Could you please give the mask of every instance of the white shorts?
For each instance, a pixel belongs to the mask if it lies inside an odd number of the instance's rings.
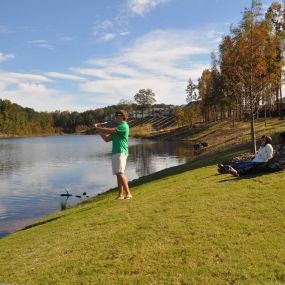
[[[127,156],[123,153],[119,153],[112,155],[112,169],[113,175],[116,175],[118,173],[124,173],[126,165]]]

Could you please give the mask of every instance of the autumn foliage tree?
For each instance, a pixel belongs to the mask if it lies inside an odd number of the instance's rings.
[[[229,35],[224,36],[220,45],[218,57],[212,54],[212,64],[211,68],[204,70],[198,82],[199,99],[201,102],[201,111],[206,122],[227,118],[231,118],[233,123],[238,120],[249,120],[250,124],[252,147],[253,152],[256,152],[255,125],[255,120],[259,115],[261,111],[266,114],[267,110],[277,106],[279,114],[281,115],[282,97],[282,84],[284,61],[283,57],[284,53],[285,31],[285,3],[273,2],[268,9],[265,15],[262,14],[262,4],[261,0],[252,0],[250,9],[245,9],[241,22],[235,27],[231,27]]]

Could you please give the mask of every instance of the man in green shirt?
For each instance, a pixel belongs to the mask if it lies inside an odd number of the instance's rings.
[[[109,142],[112,141],[112,166],[113,174],[117,176],[117,180],[118,186],[119,191],[117,199],[119,200],[128,199],[132,198],[128,185],[128,181],[124,173],[127,158],[128,154],[128,145],[129,127],[127,123],[128,113],[124,110],[120,110],[115,113],[115,121],[117,124],[117,128],[104,128],[100,127],[100,123],[95,124],[94,126],[105,142]],[[125,190],[126,196],[123,195]]]

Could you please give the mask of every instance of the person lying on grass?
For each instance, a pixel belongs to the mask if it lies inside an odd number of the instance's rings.
[[[227,172],[233,175],[238,177],[241,176],[258,173],[270,173],[280,171],[285,169],[285,132],[281,132],[278,137],[278,141],[279,145],[277,147],[272,159],[265,163],[260,165],[260,164],[256,165],[251,168],[247,169],[237,170],[230,166],[229,167]]]
[[[104,141],[108,142],[112,141],[112,165],[113,175],[117,176],[118,191],[119,189],[117,200],[130,199],[132,198],[131,192],[130,192],[127,179],[124,173],[125,168],[128,154],[128,145],[129,127],[127,123],[128,113],[124,110],[118,110],[115,114],[115,121],[118,127],[114,128],[102,128],[99,123],[94,124],[95,129],[101,136]],[[126,195],[124,197],[124,190]]]
[[[271,144],[272,140],[271,136],[267,136],[263,135],[260,139],[260,147],[254,158],[255,159],[249,160],[251,161],[234,162],[228,165],[218,164],[218,172],[222,174],[227,173],[230,166],[236,170],[238,171],[248,169],[250,169],[256,166],[258,166],[258,164],[263,164],[269,160],[273,157],[273,148]]]

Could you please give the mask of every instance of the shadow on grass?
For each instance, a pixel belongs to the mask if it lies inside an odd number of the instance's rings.
[[[59,216],[61,217],[57,217],[42,221],[32,224],[27,226],[22,229],[21,228],[18,232],[24,231],[29,229],[35,227],[49,223],[59,219],[63,217],[64,216]]]
[[[193,160],[182,165],[177,166],[165,169],[155,173],[145,176],[138,178],[128,183],[130,187],[138,186],[142,184],[154,181],[160,179],[183,173],[189,171],[209,166],[214,165],[221,162],[221,160],[225,161],[229,161],[232,157],[237,155],[247,150],[250,144],[243,144],[241,145],[232,147],[232,148],[225,150],[207,152],[199,156]],[[113,190],[115,189],[110,189]]]
[[[242,143],[244,144],[235,145],[229,148],[225,146],[226,149],[215,150],[210,148],[204,153],[193,160],[181,165],[165,169],[155,173],[145,176],[139,178],[129,182],[129,187],[134,187],[168,177],[204,167],[214,165],[223,161],[230,161],[233,157],[238,155],[244,152],[249,150],[251,145],[250,143]],[[112,188],[103,193],[99,194],[98,195],[75,206],[75,207],[92,203],[93,205],[87,208],[78,209],[72,214],[88,210],[94,206],[93,202],[98,202],[106,199],[110,193],[117,191],[117,188]],[[246,176],[243,176],[238,178],[232,176],[225,179],[219,181],[219,183],[230,182],[237,182],[241,179],[251,179],[263,175],[268,175],[272,173],[257,173]],[[31,228],[46,224],[55,221],[64,217],[72,213],[67,212],[63,215],[46,220],[38,222],[34,224],[28,226],[20,230],[21,231],[27,230]],[[272,136],[275,142],[278,134]],[[213,173],[214,176],[221,175],[217,173]]]
[[[210,148],[205,152],[194,159],[182,165],[176,166],[159,171],[149,175],[140,177],[140,178],[129,181],[129,186],[134,187],[138,186],[161,179],[184,173],[185,172],[216,164],[222,161],[231,161],[232,157],[240,154],[244,152],[249,150],[251,144],[247,143],[232,146],[229,150],[229,148],[221,150],[214,150]],[[112,188],[88,200],[82,202],[78,205],[85,205],[91,203],[98,202],[104,199],[111,193],[118,191],[117,186],[116,188]]]
[[[151,182],[168,177],[180,174],[189,171],[217,164],[223,162],[229,162],[233,157],[250,150],[252,144],[248,142],[246,143],[240,143],[236,145],[229,146],[225,144],[224,148],[220,148],[217,150],[210,147],[208,149],[206,152],[192,160],[182,165],[177,166],[165,169],[155,173],[135,179],[129,182],[129,187],[134,187],[142,185],[142,184]],[[81,203],[82,204],[92,203],[95,201],[99,201],[106,198],[107,195],[113,192],[117,191],[117,188],[112,188],[103,193],[99,194],[96,196],[88,200]],[[278,133],[272,134],[273,142],[277,142]],[[229,180],[235,181],[234,176]],[[221,180],[220,182],[225,182],[228,180]],[[255,176],[251,175],[251,179]],[[238,181],[238,179],[235,180]]]
[[[24,231],[32,228],[47,224],[54,221],[58,220],[67,216],[71,214],[67,212],[69,208],[63,211],[65,211],[65,214],[61,215],[57,217],[51,218],[47,220],[37,222],[33,224],[27,226],[17,231],[18,232]],[[80,209],[74,212],[72,212],[72,214],[76,214],[82,212],[83,212],[87,211],[94,207],[89,207]],[[81,205],[85,203],[83,202],[79,204],[77,205]],[[86,202],[88,202],[87,200]],[[60,213],[62,213],[61,211]]]
[[[223,161],[230,161],[233,157],[238,155],[250,149],[250,143],[244,143],[237,145],[233,146],[226,149],[215,150],[210,148],[206,152],[185,164],[165,169],[155,173],[145,176],[139,178],[129,182],[129,186],[133,187],[168,177],[204,167],[214,165]],[[77,205],[75,207],[101,201],[101,200],[105,200],[108,195],[113,192],[117,191],[117,188],[112,188],[103,193],[98,194],[97,196],[93,197],[88,200],[84,201]],[[66,213],[62,215],[32,224],[18,231],[24,231],[34,227],[40,226],[54,221],[58,220],[67,216],[72,213]],[[232,177],[219,181],[221,183],[229,181],[233,182],[237,182],[241,179],[250,179],[259,176],[264,175],[268,175],[271,173],[260,173],[258,174],[253,174],[243,177],[237,178],[232,176]],[[87,208],[77,210],[76,213],[89,210],[91,208],[95,205]],[[274,134],[273,136],[274,142],[276,139],[278,134]],[[214,176],[221,175],[217,173],[213,173]]]
[[[248,180],[253,179],[258,177],[262,177],[274,174],[275,173],[281,173],[283,171],[284,173],[284,170],[279,170],[281,171],[271,172],[255,173],[253,173],[246,175],[238,177],[232,176],[229,177],[231,178],[224,179],[219,181],[219,183],[227,182],[231,181],[232,182],[239,182],[241,180]],[[232,174],[227,174],[230,175]]]

